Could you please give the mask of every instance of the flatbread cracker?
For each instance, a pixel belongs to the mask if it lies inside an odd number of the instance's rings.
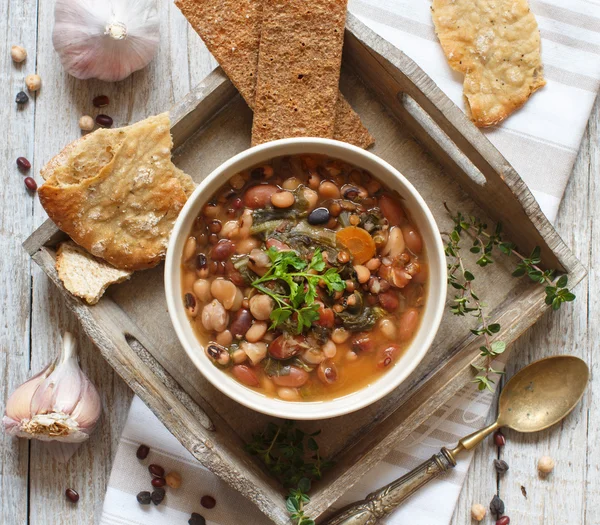
[[[433,0],[432,13],[437,35],[451,67],[465,74],[463,89],[472,121],[479,127],[496,125],[526,102],[533,92],[545,85],[540,50],[540,37],[536,19],[525,0]]]
[[[58,247],[55,266],[59,277],[66,289],[72,294],[81,298],[91,305],[96,304],[110,285],[122,282],[130,278],[133,272],[117,269],[101,259],[95,257],[72,241],[62,242]]]
[[[127,127],[114,129],[99,129],[70,145],[46,165],[42,172],[47,181],[38,190],[40,201],[51,219],[77,243],[94,255],[102,258],[118,269],[137,270],[153,267],[164,258],[169,236],[175,220],[188,197],[194,189],[193,180],[171,163],[171,143],[169,113],[163,113]]]
[[[250,108],[254,109],[254,103],[260,38],[262,21],[262,0],[177,0],[176,4],[206,45],[240,93]],[[365,148],[373,144],[374,140],[344,97],[340,92],[335,113],[334,138]]]
[[[333,138],[335,113],[339,82],[347,4],[347,0],[263,0],[263,12],[252,136],[252,145],[283,138],[308,136]]]

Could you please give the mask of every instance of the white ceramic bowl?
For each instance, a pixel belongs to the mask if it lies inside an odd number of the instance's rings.
[[[391,165],[363,149],[338,141],[314,138],[295,138],[275,141],[254,147],[238,154],[213,171],[196,189],[183,208],[176,222],[170,238],[165,267],[165,290],[169,314],[178,337],[192,362],[213,385],[226,395],[244,405],[259,412],[283,418],[300,420],[329,418],[353,412],[375,402],[400,385],[418,365],[428,350],[438,329],[443,312],[446,294],[446,263],[440,234],[432,214],[422,198],[408,180]],[[411,344],[391,369],[367,386],[358,391],[332,400],[313,402],[291,402],[268,397],[244,386],[212,364],[194,333],[185,311],[182,298],[181,275],[181,258],[184,245],[193,222],[209,198],[236,173],[279,156],[304,153],[322,154],[341,159],[368,171],[403,197],[405,205],[419,229],[426,247],[429,266],[429,281],[426,304],[420,326]]]

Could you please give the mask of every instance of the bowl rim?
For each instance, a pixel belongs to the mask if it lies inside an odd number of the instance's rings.
[[[169,315],[177,336],[187,355],[194,365],[211,384],[226,396],[251,409],[264,414],[287,419],[314,420],[336,417],[357,411],[376,402],[397,388],[419,365],[428,351],[438,330],[444,310],[447,288],[446,265],[443,245],[438,226],[427,204],[411,183],[398,170],[382,159],[370,152],[349,144],[331,139],[303,137],[276,140],[247,149],[235,155],[213,170],[195,189],[180,212],[172,230],[168,245],[164,273],[165,293]],[[206,356],[203,347],[194,334],[181,300],[181,250],[177,250],[177,245],[183,243],[182,236],[187,236],[191,214],[195,217],[208,198],[237,172],[278,156],[304,153],[324,154],[334,158],[343,158],[345,152],[361,158],[367,164],[373,164],[396,180],[396,188],[404,199],[408,195],[414,200],[432,232],[433,242],[426,245],[430,274],[430,286],[425,311],[432,312],[424,339],[409,364],[405,363],[389,381],[381,381],[392,374],[391,370],[380,376],[373,382],[352,393],[325,401],[286,401],[261,394],[243,385],[213,365]],[[422,322],[416,334],[395,367],[401,363],[425,328]],[[432,261],[436,262],[437,290],[431,291]]]

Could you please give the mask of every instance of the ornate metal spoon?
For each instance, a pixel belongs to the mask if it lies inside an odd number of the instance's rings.
[[[372,525],[391,512],[418,489],[442,473],[456,466],[456,456],[463,451],[473,449],[487,436],[501,427],[507,427],[519,432],[529,433],[543,430],[559,422],[571,412],[583,395],[589,378],[589,370],[585,362],[575,356],[556,356],[537,361],[524,368],[511,378],[502,391],[499,401],[499,414],[497,420],[491,425],[461,439],[456,447],[451,450],[444,447],[440,452],[410,472],[380,489],[368,495],[366,499],[352,504],[346,507],[323,525]]]

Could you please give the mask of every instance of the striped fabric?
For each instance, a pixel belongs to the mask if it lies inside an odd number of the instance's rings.
[[[600,0],[529,0],[537,19],[542,37],[542,53],[547,84],[530,99],[525,106],[500,125],[483,131],[527,182],[548,217],[554,220],[584,132],[600,81]],[[101,520],[104,525],[186,523],[192,511],[202,513],[209,524],[228,525],[266,525],[270,522],[248,502],[200,465],[161,424],[137,397],[133,402],[114,463]],[[462,99],[462,77],[449,68],[435,36],[430,13],[430,0],[349,0],[349,8],[361,20],[416,61],[459,107],[464,107]],[[369,492],[409,471],[444,446],[482,426],[488,414],[492,399],[491,394],[479,394],[470,385],[435,414],[407,441],[399,444],[388,456],[337,503],[336,507],[364,497]],[[423,525],[444,525],[449,523],[471,459],[466,456],[454,470],[411,498],[405,505],[382,522],[387,524],[416,523]],[[159,463],[169,470],[179,470],[184,480],[180,489],[169,490],[164,503],[158,507],[137,505],[135,495],[141,490],[147,490],[149,484],[147,466],[149,462]],[[142,463],[134,457],[137,446],[143,442],[152,448],[151,456]],[[217,506],[211,510],[202,509],[199,500],[204,493],[217,497]]]

